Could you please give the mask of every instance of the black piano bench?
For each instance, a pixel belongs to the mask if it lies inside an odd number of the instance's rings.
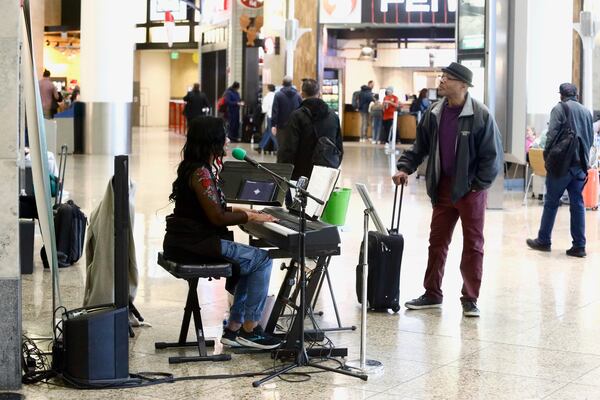
[[[193,265],[177,263],[164,258],[163,253],[159,251],[158,256],[158,264],[175,277],[181,279],[187,280],[189,287],[185,309],[178,342],[155,342],[155,349],[163,349],[171,347],[188,347],[197,346],[199,352],[199,356],[173,357],[169,357],[169,363],[173,364],[189,362],[206,361],[227,361],[231,359],[231,355],[227,354],[220,354],[208,355],[206,347],[214,347],[215,341],[205,339],[201,316],[201,309],[199,303],[197,292],[198,282],[199,278],[215,279],[230,277],[232,274],[232,264],[225,262],[213,263],[204,263],[200,262]],[[187,342],[187,335],[189,330],[190,320],[193,315],[197,341],[193,342]]]

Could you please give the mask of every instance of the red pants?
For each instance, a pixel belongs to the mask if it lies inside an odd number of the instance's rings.
[[[441,288],[445,264],[454,228],[459,217],[460,218],[463,231],[463,250],[460,268],[463,279],[462,296],[461,301],[477,301],[481,284],[482,274],[484,236],[483,238],[484,217],[487,199],[487,191],[470,192],[453,205],[451,201],[451,178],[442,176],[438,188],[438,201],[433,210],[430,235],[429,257],[424,282],[427,297],[441,302],[443,297]]]

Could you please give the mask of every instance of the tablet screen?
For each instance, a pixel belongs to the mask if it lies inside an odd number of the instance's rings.
[[[275,182],[271,181],[266,181],[245,179],[242,183],[237,199],[247,201],[252,201],[269,202],[273,200],[275,194],[276,188]]]

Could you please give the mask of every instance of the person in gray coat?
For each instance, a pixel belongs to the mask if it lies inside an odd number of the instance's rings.
[[[593,122],[591,113],[577,101],[577,87],[570,83],[562,83],[559,88],[561,102],[554,107],[551,112],[544,154],[546,158],[549,151],[555,145],[557,136],[569,121],[563,107],[567,106],[572,122],[572,127],[578,139],[574,154],[565,157],[564,161],[566,173],[562,176],[554,176],[549,170],[546,179],[546,193],[543,212],[537,239],[527,239],[526,243],[532,249],[547,252],[551,251],[551,236],[561,196],[566,189],[569,195],[570,215],[571,219],[570,226],[572,241],[572,247],[566,251],[567,256],[578,257],[586,257],[585,247],[586,243],[585,230],[585,210],[582,191],[586,182],[590,149],[593,143]]]
[[[500,134],[495,121],[486,106],[471,97],[467,89],[472,86],[472,71],[457,63],[452,63],[447,68],[443,68],[438,92],[443,98],[426,110],[418,126],[416,141],[412,148],[403,153],[397,163],[398,172],[392,178],[396,185],[407,184],[409,175],[413,173],[427,155],[426,188],[433,205],[428,262],[424,280],[425,294],[404,304],[408,309],[441,308],[443,297],[441,287],[446,259],[454,228],[460,217],[463,233],[463,250],[460,268],[463,279],[462,297],[463,315],[469,317],[478,317],[480,313],[477,304],[482,276],[484,239],[483,235],[484,217],[487,200],[487,191],[502,168],[503,150]]]

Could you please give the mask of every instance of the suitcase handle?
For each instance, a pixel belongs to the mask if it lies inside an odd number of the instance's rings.
[[[62,199],[64,187],[64,180],[66,169],[66,164],[68,152],[68,147],[66,144],[62,144],[60,152],[59,167],[58,186],[58,190],[57,195],[55,198],[55,208],[62,203]]]
[[[398,202],[398,186],[395,187],[394,199],[391,226],[390,233],[398,233],[399,231],[400,218],[403,199],[404,185],[400,185],[400,198]],[[396,215],[396,208],[398,209],[397,216]],[[396,223],[394,228],[394,222]]]

